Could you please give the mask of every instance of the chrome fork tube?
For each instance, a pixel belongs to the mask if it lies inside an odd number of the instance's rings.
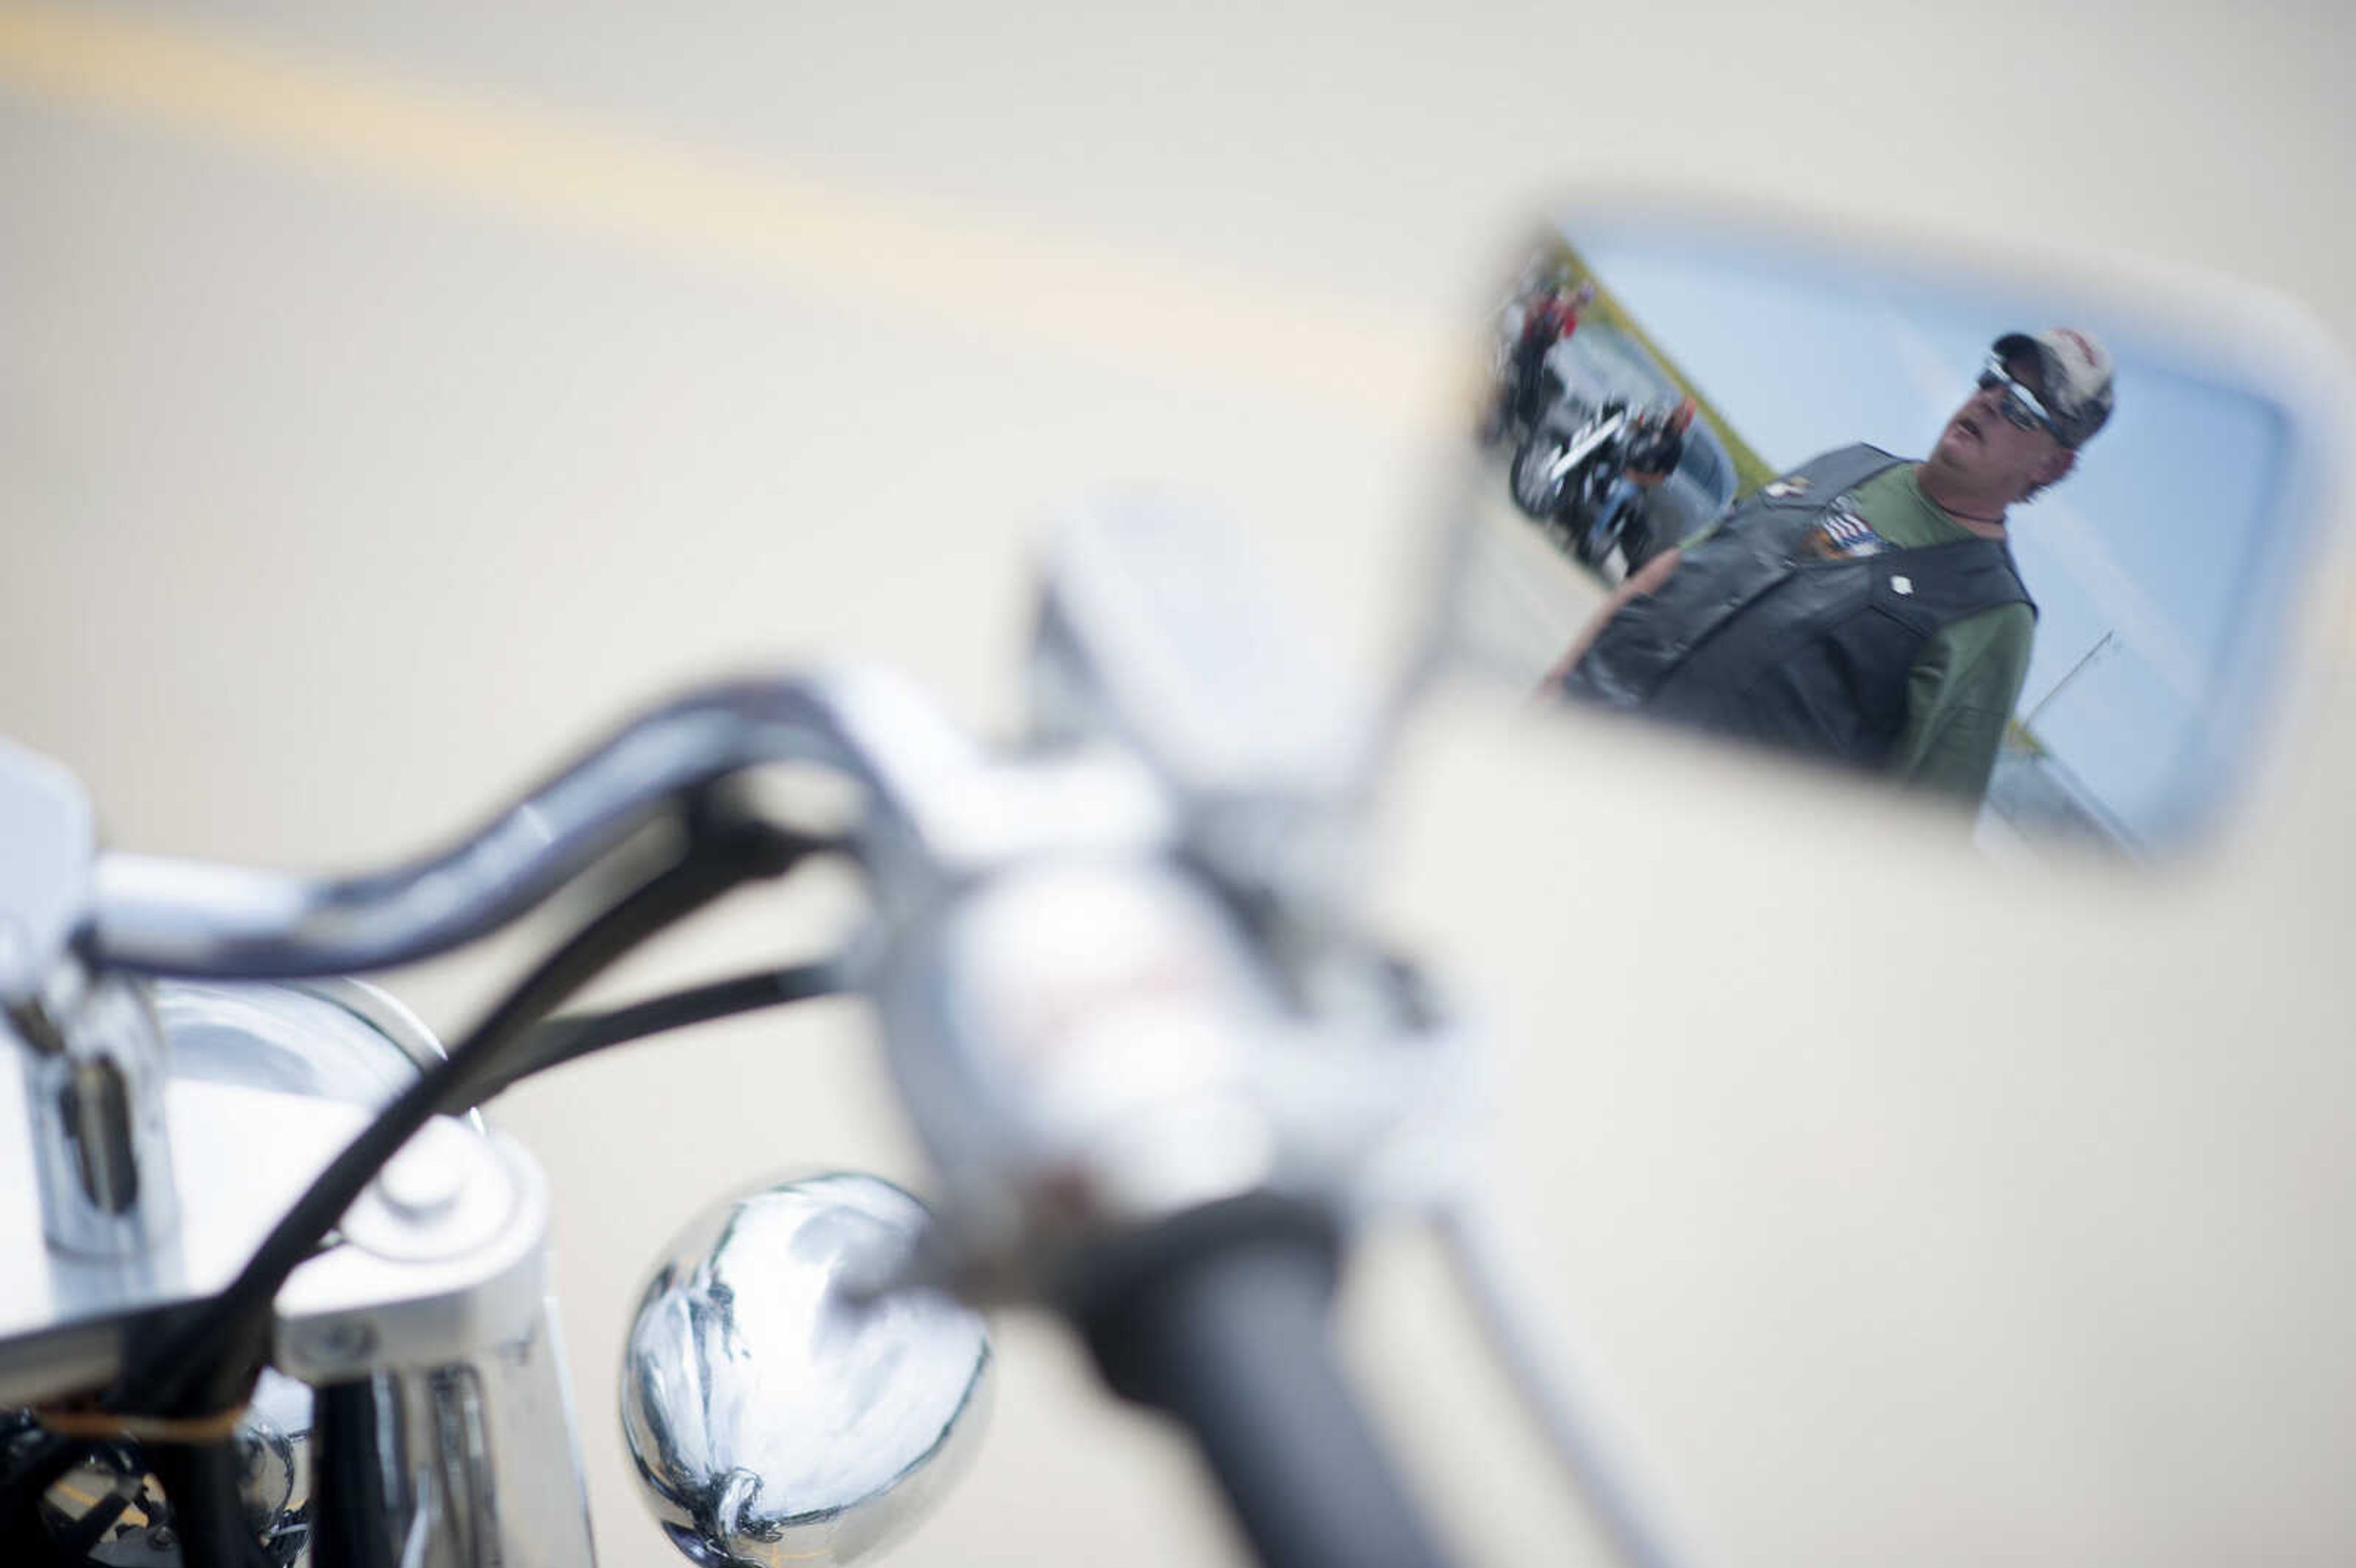
[[[577,1439],[552,1300],[523,1339],[438,1366],[387,1371],[318,1391],[319,1416],[314,1426],[314,1562],[353,1568],[584,1568],[594,1563]]]

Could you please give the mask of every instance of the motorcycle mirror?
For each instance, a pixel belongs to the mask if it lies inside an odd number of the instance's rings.
[[[2346,373],[2317,325],[2286,301],[2151,264],[2008,253],[1965,236],[1900,239],[1730,210],[1640,208],[1606,198],[1568,203],[1511,251],[1475,335],[1477,406],[1466,409],[1466,485],[1451,511],[1426,663],[1505,679],[1547,716],[1643,717],[1816,767],[1827,783],[1859,773],[1907,789],[2002,859],[2167,861],[2229,825],[2293,736],[2301,681],[2328,657],[2332,551],[2347,505]]]
[[[767,1568],[776,1563],[848,1563],[887,1547],[909,1532],[968,1467],[986,1424],[992,1352],[983,1319],[959,1303],[925,1289],[874,1293],[921,1245],[932,1221],[916,1199],[876,1177],[839,1172],[786,1182],[729,1199],[704,1211],[675,1238],[651,1273],[625,1349],[621,1392],[623,1430],[648,1504],[666,1534],[698,1568]]]

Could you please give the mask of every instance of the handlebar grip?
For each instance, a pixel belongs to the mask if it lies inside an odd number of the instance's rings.
[[[1189,1429],[1262,1563],[1270,1568],[1350,1564],[1355,1568],[1438,1568],[1443,1557],[1367,1421],[1333,1353],[1329,1314],[1338,1277],[1337,1247],[1330,1226],[1295,1215],[1214,1211],[1188,1217],[1196,1223],[1165,1230],[1147,1255],[1126,1258],[1116,1285],[1087,1292],[1073,1313],[1108,1382],[1120,1396],[1167,1413]]]

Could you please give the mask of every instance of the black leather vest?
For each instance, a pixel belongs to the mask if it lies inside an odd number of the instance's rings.
[[[1964,615],[2013,602],[2033,605],[2002,541],[1978,539],[1853,558],[1821,556],[1809,547],[1838,499],[1873,475],[1906,461],[1861,444],[1826,454],[1738,503],[1711,538],[1687,553],[1659,592],[1625,604],[1562,685],[1569,696],[1867,767],[1879,766],[1906,723],[1909,676],[1924,644],[1941,628]]]

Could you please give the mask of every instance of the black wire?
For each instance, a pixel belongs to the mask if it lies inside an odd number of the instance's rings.
[[[241,1466],[233,1439],[194,1445],[159,1443],[147,1445],[148,1463],[169,1502],[185,1568],[270,1568],[269,1561],[246,1520],[239,1486]]]
[[[79,1519],[64,1528],[57,1536],[58,1549],[70,1562],[83,1563],[132,1507],[133,1499],[118,1491],[110,1490]]]
[[[823,961],[738,976],[606,1011],[560,1016],[541,1023],[518,1040],[514,1051],[479,1076],[465,1109],[483,1104],[526,1077],[606,1048],[643,1037],[755,1009],[840,993],[849,987],[839,961]]]
[[[380,1414],[376,1379],[363,1378],[321,1387],[315,1392],[311,1443],[313,1528],[310,1541],[312,1568],[393,1568],[395,1536],[378,1436]]]
[[[433,1115],[471,1104],[477,1083],[498,1071],[499,1058],[527,1029],[604,968],[657,933],[747,880],[780,874],[818,845],[784,830],[747,818],[713,818],[703,805],[690,815],[690,842],[677,859],[584,926],[512,989],[447,1057],[409,1085],[333,1160],[270,1233],[232,1284],[129,1360],[106,1404],[116,1411],[165,1415],[205,1415],[236,1405],[268,1357],[272,1304],[288,1275],[306,1258],[384,1165]]]

